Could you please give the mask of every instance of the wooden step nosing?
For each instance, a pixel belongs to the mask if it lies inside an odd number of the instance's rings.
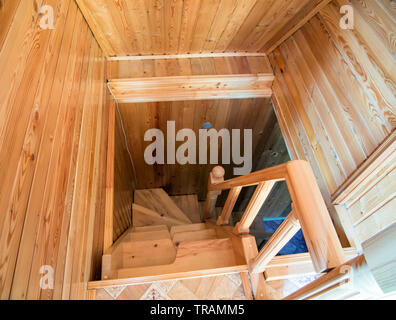
[[[120,279],[106,280],[94,281],[88,282],[88,290],[124,286],[134,285],[147,284],[159,281],[167,281],[187,279],[195,278],[199,278],[211,276],[217,276],[229,274],[239,273],[248,271],[248,265],[239,265],[233,266],[193,271],[185,272],[171,273],[160,275],[137,277],[126,278]]]

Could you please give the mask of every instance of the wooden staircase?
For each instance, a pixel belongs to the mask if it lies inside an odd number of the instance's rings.
[[[193,223],[193,221],[201,221],[197,196],[183,196],[175,197],[176,202],[162,189],[136,190],[133,207],[133,226],[124,233],[103,255],[102,268],[102,280],[123,279],[128,279],[128,284],[187,278],[218,274],[234,273],[243,271],[247,272],[247,262],[242,255],[236,254],[235,241],[231,227],[220,227],[211,222],[199,223]]]
[[[200,214],[196,196],[170,198],[163,189],[140,190],[135,192],[135,200],[133,204],[133,226],[128,230],[114,243],[105,243],[102,265],[102,280],[88,282],[88,291],[92,292],[101,288],[138,285],[155,282],[240,273],[246,296],[252,295],[255,299],[276,299],[267,282],[281,275],[287,276],[301,272],[325,273],[326,275],[313,282],[285,299],[311,299],[323,296],[343,297],[358,294],[372,296],[373,280],[363,256],[347,261],[349,249],[343,249],[339,241],[313,173],[308,163],[304,161],[292,161],[282,165],[224,181],[224,168],[217,167],[210,173],[207,198]],[[286,181],[293,202],[292,211],[262,249],[258,251],[255,238],[249,234],[251,226],[276,181]],[[257,185],[256,189],[240,221],[233,227],[229,226],[230,217],[242,187]],[[276,256],[282,248],[301,228],[310,254],[284,256],[280,258]],[[210,220],[214,215],[217,198],[223,190],[230,190],[226,203],[217,221]],[[105,221],[105,239],[112,239],[112,218],[110,209]],[[350,282],[354,284],[352,288],[344,285]],[[354,271],[345,273],[346,269]],[[344,286],[339,291],[338,286]]]

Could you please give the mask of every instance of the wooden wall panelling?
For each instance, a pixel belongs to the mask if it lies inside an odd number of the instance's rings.
[[[330,211],[336,224],[340,236],[341,225],[331,202],[331,195],[336,193],[341,186],[384,140],[395,127],[395,81],[392,70],[396,67],[392,44],[389,38],[395,27],[395,22],[387,12],[380,1],[351,1],[355,9],[355,30],[343,30],[339,28],[340,6],[349,2],[336,0],[320,10],[320,14],[313,18],[269,55],[276,77],[273,88],[275,109],[292,157],[308,160],[313,168]]]
[[[273,110],[269,99],[247,99],[245,100],[220,100],[165,102],[134,104],[120,104],[120,109],[129,147],[132,152],[133,163],[136,169],[138,189],[163,187],[172,195],[193,194],[198,192],[200,200],[205,200],[207,178],[214,165],[194,165],[190,164],[184,165],[158,165],[150,166],[145,163],[144,150],[151,142],[144,142],[144,134],[148,129],[158,128],[167,133],[166,121],[176,121],[176,131],[186,128],[194,129],[198,137],[198,131],[205,122],[210,122],[213,128],[219,130],[224,128],[231,129],[243,129],[248,128],[253,129],[253,151],[256,148],[262,136],[268,135],[273,126]],[[232,177],[232,166],[226,166],[227,177]],[[177,141],[176,149],[182,143]],[[219,161],[221,161],[221,152],[219,152]]]
[[[286,123],[281,132],[291,132],[285,135],[291,152],[292,160],[301,159],[309,160],[321,191],[331,215],[338,234],[346,245],[346,239],[340,224],[331,203],[331,193],[325,179],[319,163],[315,154],[322,153],[321,149],[315,144],[311,145],[310,138],[318,138],[313,132],[312,127],[308,127],[308,132],[304,126],[308,121],[302,122],[302,120],[308,120],[308,118],[304,113],[303,105],[294,81],[289,73],[284,61],[278,49],[270,56],[270,60],[274,67],[275,79],[273,88],[274,92],[274,105],[277,111],[281,124],[283,121]],[[327,162],[320,165],[327,167]],[[305,116],[301,119],[299,112]]]
[[[1,2],[0,11],[0,21],[3,21],[2,22],[0,26],[0,48],[2,48],[4,42],[12,22],[15,15],[15,13],[20,3],[20,0],[7,0]]]
[[[310,1],[304,5],[300,11],[295,12],[294,18],[291,20],[279,30],[277,32],[270,40],[267,40],[265,46],[260,50],[267,53],[271,52],[282,43],[286,40],[303,26],[307,22],[314,16],[324,7],[329,4],[330,0],[322,0],[320,1]],[[285,14],[290,16],[290,11]]]
[[[265,50],[283,40],[289,30],[296,31],[300,25],[314,15],[328,0],[303,1],[299,0],[288,1],[260,0],[194,0],[154,1],[150,0],[132,1],[122,0],[116,3],[102,1],[76,0],[101,46],[107,56],[115,56],[163,54],[207,53],[216,52],[256,52]]]
[[[50,109],[50,101],[48,89],[54,81],[56,66],[56,59],[58,59],[61,46],[60,42],[63,35],[59,37],[52,35],[51,39],[57,46],[54,54],[55,60],[51,60],[50,55],[46,55],[47,45],[41,44],[41,49],[35,51],[37,57],[43,57],[36,60],[27,60],[27,64],[20,69],[18,75],[25,76],[29,79],[29,85],[21,83],[16,88],[8,87],[5,93],[13,93],[22,100],[25,108],[16,105],[12,106],[12,101],[18,100],[8,100],[8,106],[5,99],[2,107],[2,111],[14,110],[19,111],[18,120],[9,115],[8,121],[10,126],[14,126],[19,133],[19,137],[15,138],[16,132],[10,131],[2,125],[3,132],[8,131],[9,137],[2,136],[2,150],[12,143],[14,147],[14,152],[8,154],[10,158],[15,157],[15,161],[3,166],[2,175],[8,175],[3,186],[6,187],[9,182],[19,187],[20,197],[12,195],[17,189],[9,194],[3,196],[1,200],[5,210],[1,210],[3,217],[8,217],[7,212],[14,212],[13,230],[3,230],[2,235],[10,234],[12,238],[7,249],[4,237],[2,241],[3,262],[8,260],[3,269],[8,272],[1,276],[3,283],[7,281],[6,287],[2,286],[2,294],[8,298],[11,288],[20,239],[25,222],[32,222],[31,228],[22,233],[27,236],[32,235],[27,244],[20,250],[19,255],[24,259],[26,254],[32,258],[37,227],[40,214],[26,216],[27,207],[29,202],[29,193],[36,170],[36,159],[40,157],[46,157],[43,163],[47,168],[51,152],[47,151],[49,145],[42,144],[47,147],[44,154],[39,152],[41,140],[47,115]],[[18,37],[14,40],[8,40],[17,30],[13,24],[10,29],[10,34],[3,48],[3,55],[0,62],[5,62],[7,58],[6,53],[13,54],[7,50],[11,47],[10,41],[16,47],[22,40]],[[69,2],[65,2],[57,13],[59,26],[64,26],[69,11]],[[41,202],[45,185],[45,170],[40,178],[34,181],[42,186],[41,193],[32,201],[38,201],[35,205],[37,211],[41,210]],[[46,32],[39,32],[38,21],[34,21],[35,32],[38,42],[42,39],[49,41],[50,34]],[[69,33],[69,41],[65,40],[63,50],[66,52],[63,57],[63,71],[66,67],[71,41],[71,37]],[[25,271],[21,278],[15,277],[15,283],[28,281],[29,271]],[[55,65],[43,70],[36,67],[44,64],[44,58]],[[53,134],[58,109],[52,110],[53,118],[50,126]],[[21,15],[26,14],[26,7],[21,6],[16,13],[15,19]],[[71,10],[68,28],[74,29],[73,10]],[[60,104],[61,94],[59,90],[57,95],[51,96],[52,100],[57,99],[56,103]],[[27,284],[25,288],[14,287],[22,290],[22,298],[26,297]],[[29,87],[33,89],[34,87],[38,88],[38,92],[33,90],[29,93],[25,90]],[[26,128],[21,126],[29,126],[25,135]],[[7,75],[7,70],[5,69],[3,75]],[[9,224],[1,223],[4,227]],[[30,59],[36,57],[31,54]],[[20,126],[14,125],[18,121]],[[33,260],[28,260],[30,265]],[[27,268],[26,262],[23,268]],[[61,81],[59,86],[64,85]],[[28,76],[33,75],[33,79]],[[25,152],[21,152],[23,147]],[[45,82],[48,86],[44,87]]]
[[[1,101],[0,110],[0,147],[2,156],[0,160],[0,174],[2,178],[0,201],[0,223],[2,229],[0,240],[0,294],[3,299],[46,299],[79,298],[84,296],[85,284],[98,268],[96,255],[101,255],[102,239],[99,231],[101,227],[105,178],[103,172],[107,142],[106,126],[107,110],[104,97],[105,67],[104,55],[92,35],[74,1],[49,0],[44,3],[55,7],[55,30],[42,30],[39,26],[38,13],[44,1],[20,1],[0,51],[1,81],[8,84],[0,90]],[[53,291],[40,289],[40,267],[48,264],[54,268],[55,286]]]
[[[114,226],[113,241],[115,241],[132,225],[132,213],[133,193],[135,189],[135,175],[130,153],[127,145],[125,133],[124,133],[122,121],[118,106],[116,106],[115,119],[115,130],[114,175]]]
[[[389,134],[390,130],[396,126],[395,119],[395,108],[396,104],[394,91],[396,87],[395,71],[396,66],[393,54],[383,43],[383,36],[375,32],[377,24],[382,22],[380,16],[384,14],[380,7],[378,12],[374,12],[372,19],[377,19],[377,23],[372,22],[368,26],[366,18],[360,16],[360,6],[367,6],[366,1],[359,4],[354,1],[354,7],[358,8],[355,12],[355,29],[357,32],[350,30],[341,30],[335,27],[335,21],[339,21],[340,17],[339,11],[339,7],[345,3],[344,1],[335,1],[322,10],[320,15],[332,37],[332,39],[343,56],[343,57],[363,88],[366,90],[369,100],[376,109],[377,114],[383,121],[384,130]],[[392,29],[384,28],[385,32],[391,33],[395,28],[396,23],[393,20]]]

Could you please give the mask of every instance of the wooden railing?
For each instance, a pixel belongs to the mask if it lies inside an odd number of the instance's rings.
[[[233,232],[237,235],[249,234],[249,229],[271,191],[276,181],[286,181],[293,204],[291,213],[259,253],[249,263],[249,269],[252,274],[263,273],[271,260],[275,257],[282,248],[301,228],[304,235],[315,270],[318,274],[346,263],[346,258],[331,220],[314,175],[307,161],[290,161],[282,165],[256,172],[229,180],[224,181],[224,169],[216,166],[210,174],[208,189],[208,194],[204,209],[204,220],[213,214],[216,204],[217,198],[223,190],[231,189],[227,201],[217,222],[218,225],[227,225],[238,197],[243,187],[257,185],[256,190],[246,209],[240,222],[236,224]]]

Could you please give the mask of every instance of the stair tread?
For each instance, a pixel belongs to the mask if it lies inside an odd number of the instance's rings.
[[[143,232],[161,231],[167,231],[169,230],[167,226],[165,225],[157,225],[153,226],[148,226],[140,227],[136,226],[128,230],[131,230],[128,232],[141,233],[139,232],[145,233]]]
[[[178,247],[175,261],[173,263],[166,265],[158,265],[149,267],[127,268],[122,268],[117,270],[117,278],[142,277],[176,273],[191,272],[203,270],[232,267],[238,267],[238,263],[235,256],[231,239],[214,239],[210,240],[206,240],[193,242],[187,242],[183,243]]]
[[[139,241],[134,241],[122,243],[119,250],[111,257],[116,261],[114,265],[115,269],[128,268],[134,268],[150,266],[165,265],[173,263],[176,257],[176,249],[171,239],[169,238],[162,239]]]
[[[212,229],[205,229],[207,230],[194,231],[175,233],[173,239],[173,243],[178,244],[185,242],[191,242],[204,240],[217,239],[217,237],[216,230]]]
[[[134,241],[143,241],[154,240],[167,239],[171,239],[170,232],[169,234],[168,228],[167,230],[163,230],[146,232],[131,232],[125,240],[123,241],[124,243]]]
[[[200,223],[196,224],[191,224],[185,225],[173,226],[170,231],[171,237],[173,238],[176,233],[186,232],[199,231],[203,230],[208,229],[208,226],[204,223]]]
[[[144,190],[136,190],[134,197],[134,203],[156,212],[163,216],[178,220],[179,221],[186,224],[193,223],[190,219],[176,204],[166,192],[162,189],[148,189]]]
[[[181,196],[171,196],[171,198],[182,211],[189,217],[193,224],[194,223],[199,223],[201,222],[201,218],[200,211],[198,203],[198,199],[197,195],[185,195]]]
[[[182,225],[186,223],[170,216],[163,214],[162,215],[157,212],[137,204],[133,204],[133,225],[136,227],[157,226],[161,226],[165,225],[170,228],[173,226]]]

